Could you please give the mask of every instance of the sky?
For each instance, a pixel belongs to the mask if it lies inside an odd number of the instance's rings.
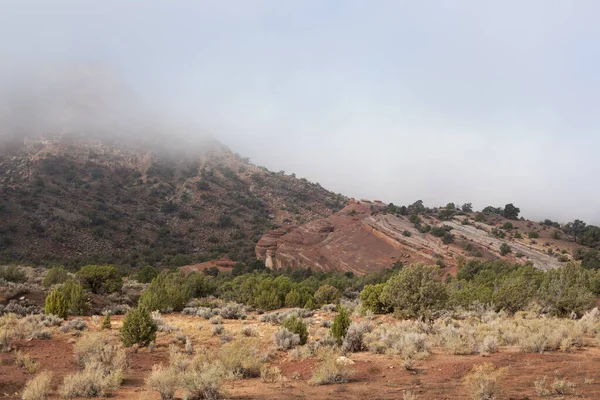
[[[472,202],[476,209],[514,202],[528,218],[567,221],[577,218],[600,224],[599,186],[600,114],[600,1],[463,1],[241,0],[237,1],[67,0],[2,0],[0,6],[0,86],[27,76],[25,71],[76,65],[106,71],[149,109],[187,125],[186,135],[211,135],[259,165],[304,177],[329,189],[353,197],[407,204],[421,198],[427,205]]]

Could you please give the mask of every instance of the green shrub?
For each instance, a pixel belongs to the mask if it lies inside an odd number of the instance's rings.
[[[315,302],[319,304],[330,304],[338,302],[341,297],[341,293],[334,287],[330,285],[326,284],[319,287],[314,296]]]
[[[120,330],[119,338],[123,345],[127,347],[137,344],[141,346],[146,346],[156,339],[157,326],[147,309],[143,306],[139,306],[134,309],[129,311],[124,317],[123,324]]]
[[[382,302],[393,307],[395,314],[399,317],[405,318],[422,317],[429,317],[431,313],[444,307],[447,299],[446,289],[441,279],[439,266],[430,266],[419,263],[404,268],[398,273],[394,275],[389,279],[382,292],[380,297]]]
[[[172,273],[170,274],[162,273],[153,279],[150,285],[140,298],[139,304],[149,310],[154,311],[181,311],[189,298],[185,288],[185,282],[183,276]]]
[[[336,316],[331,326],[331,330],[332,334],[336,341],[338,345],[341,345],[345,337],[351,322],[347,311],[342,307],[339,312]]]
[[[65,319],[68,315],[68,305],[62,292],[61,289],[57,288],[50,292],[46,298],[45,303],[45,314],[52,314],[61,318]]]
[[[23,283],[27,281],[27,277],[24,271],[20,268],[16,266],[11,265],[7,266],[0,266],[0,278],[10,282]]]
[[[72,280],[67,280],[63,286],[60,289],[64,297],[68,307],[68,311],[69,315],[84,315],[88,313],[90,308],[88,295],[84,292],[83,287],[80,283],[77,283]]]
[[[111,314],[107,313],[104,318],[101,327],[102,330],[106,329],[110,330],[111,328],[111,322],[110,315]]]
[[[442,242],[445,244],[450,244],[454,242],[454,235],[448,232],[442,236]]]
[[[66,270],[62,266],[53,267],[49,269],[43,279],[42,284],[45,288],[49,288],[51,286],[55,284],[64,283],[68,279],[68,275]]]
[[[533,239],[535,238],[539,238],[539,233],[536,231],[531,231],[528,233],[528,237]]]
[[[109,294],[120,290],[123,284],[122,279],[116,267],[108,265],[101,266],[97,265],[88,265],[81,268],[77,273],[77,275],[84,286],[95,294]]]
[[[159,273],[158,269],[154,267],[147,265],[143,267],[142,267],[139,272],[135,275],[135,279],[139,282],[142,283],[150,283]]]
[[[374,285],[370,284],[366,285],[360,293],[360,297],[363,307],[372,312],[378,314],[386,313],[390,311],[389,307],[381,301],[380,297],[385,285],[384,283]]]
[[[500,247],[500,253],[502,256],[506,255],[512,251],[510,246],[506,243],[502,243]]]
[[[299,318],[293,315],[283,321],[282,326],[286,328],[291,332],[299,335],[300,339],[300,344],[303,345],[307,343],[308,334],[307,325]]]

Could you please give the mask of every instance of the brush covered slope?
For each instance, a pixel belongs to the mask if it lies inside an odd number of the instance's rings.
[[[284,223],[302,223],[327,216],[341,208],[346,201],[345,197],[325,190],[318,184],[256,166],[214,140],[207,139],[190,147],[183,146],[167,148],[73,135],[60,135],[14,140],[0,146],[0,261],[76,265],[87,263],[105,263],[136,266],[148,264],[161,265],[182,265],[224,256],[237,260],[254,259],[254,245],[263,234]]]

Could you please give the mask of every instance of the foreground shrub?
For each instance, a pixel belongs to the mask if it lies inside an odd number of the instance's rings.
[[[51,383],[52,373],[48,371],[44,371],[39,374],[27,382],[24,389],[22,393],[22,400],[46,400],[49,396],[51,389]]]
[[[313,385],[319,385],[334,384],[347,383],[350,379],[354,372],[350,360],[339,357],[335,352],[328,352],[324,357],[323,361],[321,362],[313,372],[312,377],[309,383]]]
[[[180,374],[173,368],[160,365],[154,365],[152,371],[145,381],[146,386],[160,393],[161,400],[172,400],[178,387],[180,386],[181,382]]]
[[[44,310],[46,314],[52,314],[61,318],[65,319],[68,315],[68,305],[66,300],[62,292],[58,287],[48,294],[45,301],[45,310]]]
[[[64,379],[63,383],[59,390],[63,397],[68,399],[76,397],[92,398],[95,397],[105,397],[113,390],[118,389],[122,380],[122,370],[114,370],[106,374],[104,368],[100,363],[93,362],[86,365],[83,371],[68,375]]]
[[[61,266],[56,266],[58,267],[53,267],[48,270],[43,279],[42,284],[45,288],[49,288],[53,285],[62,283],[66,282],[68,278],[68,274],[66,270]]]
[[[286,350],[291,349],[295,347],[300,344],[301,340],[298,334],[293,333],[286,328],[282,326],[273,336],[274,341],[279,350]]]
[[[126,314],[124,318],[122,328],[121,326],[119,337],[124,346],[129,347],[135,344],[142,346],[146,346],[151,342],[155,341],[156,337],[157,326],[150,314],[145,307],[141,306],[140,305]]]
[[[259,359],[258,355],[256,352],[258,347],[255,342],[245,339],[247,340],[240,340],[229,343],[222,346],[220,352],[220,359],[227,373],[233,377],[250,378],[260,376],[260,369],[263,363]]]
[[[334,319],[333,323],[331,326],[331,332],[336,341],[338,345],[341,345],[345,337],[351,322],[349,317],[347,311],[342,307],[339,312]]]
[[[465,378],[464,382],[471,399],[476,400],[492,400],[498,398],[502,391],[501,386],[499,381],[506,371],[506,368],[496,369],[493,364],[488,363],[473,366],[471,371]]]
[[[283,321],[282,326],[291,332],[298,335],[300,341],[300,345],[306,344],[308,336],[307,326],[301,319],[294,315],[291,315]]]

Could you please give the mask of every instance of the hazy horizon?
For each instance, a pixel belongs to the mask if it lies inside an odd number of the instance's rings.
[[[7,61],[0,68],[0,89],[24,87],[35,91],[55,76],[51,72],[39,78],[40,72],[57,66],[104,71],[98,83],[87,88],[84,99],[99,98],[117,124],[142,133],[156,121],[175,121],[185,135],[211,135],[257,164],[319,182],[324,187],[351,197],[406,204],[422,199],[428,206],[469,202],[477,209],[514,203],[525,217],[536,220],[547,218],[567,222],[576,218],[599,225],[598,188],[593,182],[600,172],[595,156],[600,146],[600,114],[594,109],[600,99],[600,26],[595,21],[600,4],[589,0],[574,3],[541,1],[489,3],[470,1],[445,2],[271,1],[97,1],[32,1],[5,1],[0,8],[0,56]],[[26,126],[43,129],[57,122],[57,99],[65,92],[59,81],[35,108],[25,107]],[[143,104],[144,114],[131,104],[130,96]],[[95,118],[93,126],[110,126],[104,118]],[[84,126],[91,126],[89,114],[78,116]],[[69,111],[83,112],[68,101]],[[28,78],[29,70],[41,80]]]

